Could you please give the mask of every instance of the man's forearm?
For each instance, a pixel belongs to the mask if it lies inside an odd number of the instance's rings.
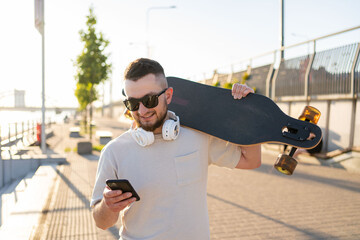
[[[102,199],[102,200],[95,205],[93,209],[93,217],[95,221],[97,227],[101,228],[101,229],[105,230],[115,225],[117,221],[119,216],[119,212],[114,212],[110,210]]]
[[[241,156],[237,166],[236,167],[236,168],[245,169],[251,169],[258,168],[261,164],[261,145],[254,145],[252,146],[241,146]]]

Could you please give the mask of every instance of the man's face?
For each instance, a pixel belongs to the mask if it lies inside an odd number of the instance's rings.
[[[167,114],[167,105],[171,102],[172,92],[172,88],[169,88],[165,93],[161,94],[158,98],[158,105],[153,108],[146,108],[140,101],[139,109],[131,112],[132,116],[134,119],[138,127],[140,127],[147,131],[152,131],[156,134],[161,132],[161,128],[165,118]],[[137,80],[138,81],[125,80],[125,91],[128,99],[133,98],[141,98],[147,95],[155,95],[159,93],[165,89],[164,81],[167,80],[163,77],[157,77],[153,74],[149,74],[145,76]]]

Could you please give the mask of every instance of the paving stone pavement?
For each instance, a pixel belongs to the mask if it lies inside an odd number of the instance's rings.
[[[307,163],[300,163],[297,167],[293,176],[285,176],[275,171],[272,166],[276,159],[276,153],[264,152],[262,166],[256,170],[230,170],[213,166],[209,167],[208,194],[208,203],[210,223],[211,239],[350,239],[360,239],[360,175],[351,173],[341,169]],[[118,230],[120,226],[120,222],[114,227],[106,231],[96,228],[91,215],[89,204],[97,166],[98,154],[80,156],[74,152],[66,154],[69,164],[58,167],[58,176],[36,232],[32,239],[118,239]],[[73,149],[81,138],[69,138],[68,128],[72,125],[58,125],[54,136],[49,142],[56,152],[63,152],[67,148]],[[127,128],[122,123],[108,119],[97,119],[97,129],[112,131],[115,137]]]
[[[91,215],[90,200],[94,183],[99,155],[95,150],[92,155],[79,155],[72,150],[77,147],[77,142],[87,140],[83,138],[69,138],[69,127],[72,125],[60,125],[55,128],[56,133],[54,138],[48,140],[48,142],[55,152],[60,152],[64,153],[66,149],[67,151],[71,148],[72,152],[66,153],[68,164],[58,166],[57,170],[58,176],[53,188],[53,191],[48,198],[48,202],[44,210],[38,227],[32,239],[110,239],[118,239],[118,227],[114,227],[106,231],[104,231],[96,227]]]
[[[300,163],[291,177],[278,173],[272,166],[276,158],[273,154],[263,153],[263,165],[258,170],[237,170],[233,171],[213,166],[209,169],[208,192],[208,199],[211,233],[211,239],[360,239],[360,175],[349,173],[342,169]]]

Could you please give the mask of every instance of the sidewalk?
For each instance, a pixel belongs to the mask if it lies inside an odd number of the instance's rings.
[[[31,239],[118,239],[119,227],[114,227],[106,231],[97,228],[92,218],[90,206],[90,200],[95,179],[99,153],[95,151],[90,155],[79,155],[74,151],[65,153],[68,163],[67,165],[58,166],[57,178],[53,186],[53,193],[49,196],[47,204],[44,210],[38,226]],[[55,131],[55,138],[48,142],[52,146],[56,152],[62,152],[75,149],[78,141],[87,141],[83,138],[69,138],[69,128],[73,125],[64,125],[58,127]],[[119,128],[121,132],[123,128]],[[120,134],[117,129],[117,134]],[[103,129],[107,127],[100,127]]]
[[[360,239],[360,175],[330,165],[324,166],[315,159],[300,160],[292,176],[282,175],[272,168],[278,153],[274,151],[263,151],[263,165],[258,170],[229,170],[213,166],[209,167],[208,199],[211,239],[351,239]],[[55,129],[55,136],[47,141],[56,153],[65,153],[67,159],[68,164],[58,166],[55,179],[40,218],[39,222],[32,235],[31,239],[118,239],[119,223],[114,227],[106,231],[97,228],[94,223],[89,205],[97,167],[99,153],[94,151],[92,155],[85,155],[81,156],[74,152],[64,152],[76,147],[77,142],[84,138],[69,138],[69,129],[73,125],[58,125]],[[109,119],[96,119],[97,130],[112,131],[114,138],[128,128],[122,123]]]
[[[291,177],[279,173],[272,167],[276,159],[276,154],[264,153],[262,157],[263,161],[262,165],[259,169],[247,171],[243,170],[233,171],[211,166],[209,170],[208,193],[208,199],[211,233],[211,239],[244,239],[248,240],[257,239],[354,239],[360,239],[360,175],[348,172],[342,169],[308,163],[300,162]]]

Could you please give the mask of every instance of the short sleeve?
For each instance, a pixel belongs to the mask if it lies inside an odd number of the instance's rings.
[[[236,167],[240,159],[241,154],[241,150],[240,146],[231,143],[214,137],[209,137],[209,164],[213,164],[218,166],[225,167],[232,169]]]
[[[106,186],[106,180],[109,179],[117,179],[116,171],[116,167],[114,163],[114,158],[111,152],[111,149],[105,147],[101,153],[98,165],[95,183],[90,204],[90,207],[94,207],[96,203],[98,203],[103,197],[103,192]]]

